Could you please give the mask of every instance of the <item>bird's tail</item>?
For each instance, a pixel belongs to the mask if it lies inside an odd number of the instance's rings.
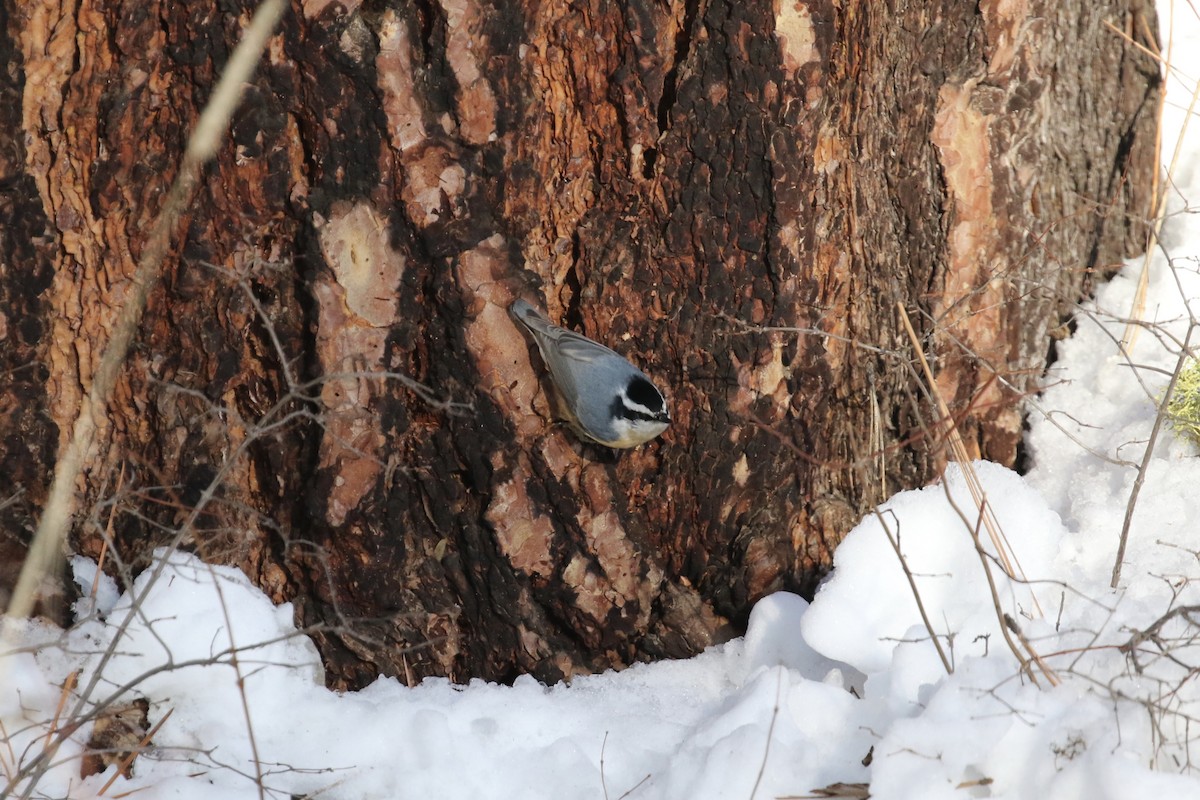
[[[557,328],[544,313],[528,302],[522,299],[516,299],[509,308],[510,314],[514,319],[522,324],[532,332],[544,335],[551,335],[553,330]]]

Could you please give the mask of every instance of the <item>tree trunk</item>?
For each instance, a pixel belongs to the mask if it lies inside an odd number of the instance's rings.
[[[945,458],[897,308],[911,316],[960,431],[978,454],[1012,465],[1019,455],[1022,395],[1034,390],[1058,329],[1094,274],[1140,248],[1151,197],[1158,67],[1128,40],[1153,48],[1154,8],[1142,0],[990,2],[535,2],[294,0],[182,225],[81,487],[73,550],[96,556],[105,537],[128,576],[203,502],[205,511],[185,541],[208,559],[238,565],[314,630],[333,686],[360,686],[379,675],[509,678],[526,671],[545,679],[696,652],[742,624],[754,600],[777,589],[811,592],[838,541],[867,509],[897,490],[931,481]],[[253,9],[251,2],[5,1],[0,208],[0,465],[3,563],[13,564],[44,501],[52,465],[76,414],[190,130]],[[658,441],[620,454],[580,442],[552,419],[538,360],[505,312],[518,295],[634,360],[667,392],[675,421]]]

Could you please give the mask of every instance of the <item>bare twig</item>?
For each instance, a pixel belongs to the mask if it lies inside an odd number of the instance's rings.
[[[761,762],[749,800],[754,800],[764,775],[769,755],[770,747],[774,729],[778,716],[784,676],[788,672],[784,666],[776,667],[778,676],[776,696],[768,729]]]
[[[213,588],[217,593],[225,624],[225,633],[230,643],[230,662],[236,674],[238,691],[253,761],[260,800],[265,800],[266,794],[262,764],[245,685],[245,675],[242,670],[238,647],[235,641],[233,622],[220,580],[211,564],[205,564],[213,580]]]
[[[899,535],[899,524],[897,519],[897,534],[893,536],[881,513],[875,508],[874,513],[883,529],[899,560],[903,571],[909,583],[911,592],[917,604],[922,621],[938,654],[947,674],[953,674],[953,668],[940,642],[938,634],[933,627],[924,605],[914,577],[900,548]]]
[[[605,776],[605,753],[608,735],[608,731],[605,732],[602,742],[599,763],[600,778],[602,786],[602,790],[605,800],[609,800]]]
[[[948,485],[943,483],[946,498],[951,507],[969,530],[987,582],[994,609],[1002,636],[1021,667],[1035,685],[1040,686],[1032,669],[1028,667],[1029,660],[1021,651],[1013,640],[1006,618],[1007,614],[1002,610],[998,589],[988,561],[987,553],[982,546],[980,531],[984,518],[984,510],[979,508],[974,525],[954,499]],[[1057,679],[1052,679],[1051,683],[1057,685]]]
[[[1150,464],[1161,427],[1167,416],[1167,408],[1180,374],[1191,355],[1190,344],[1191,338],[1196,326],[1194,322],[1189,328],[1177,360],[1176,367],[1164,392],[1158,409],[1136,478],[1128,499],[1110,584],[1112,588],[1116,588],[1120,580],[1134,510]]]

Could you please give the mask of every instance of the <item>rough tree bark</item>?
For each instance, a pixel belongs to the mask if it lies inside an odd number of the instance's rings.
[[[135,570],[215,480],[221,488],[189,543],[207,558],[237,564],[317,631],[332,686],[358,686],[380,674],[555,678],[644,659],[692,654],[743,622],[753,600],[775,589],[810,591],[836,544],[866,508],[897,490],[932,480],[943,461],[895,310],[900,302],[916,322],[963,433],[980,454],[1011,464],[1019,453],[1021,395],[1034,389],[1057,329],[1093,273],[1140,248],[1151,183],[1158,68],[1115,31],[1153,48],[1154,12],[1149,0],[890,3],[702,0],[541,2],[295,0],[187,217],[87,474],[72,548],[94,556],[110,530],[116,555]],[[0,119],[0,483],[0,558],[14,565],[46,493],[48,478],[187,135],[254,6],[247,0],[211,4],[112,0],[4,0]],[[581,444],[551,422],[535,359],[504,311],[516,295],[538,300],[552,316],[628,354],[668,391],[676,422],[659,441],[619,455]]]

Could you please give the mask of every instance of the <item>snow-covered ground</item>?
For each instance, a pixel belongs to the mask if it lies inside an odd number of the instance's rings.
[[[1200,798],[1200,777],[1192,774],[1192,740],[1200,735],[1200,450],[1165,426],[1155,439],[1133,515],[1119,588],[1109,588],[1122,528],[1162,396],[1200,301],[1200,221],[1185,202],[1200,197],[1200,140],[1190,135],[1175,174],[1161,251],[1151,259],[1144,328],[1128,356],[1117,351],[1143,262],[1134,259],[1080,314],[1076,336],[1063,343],[1027,435],[1035,466],[1023,477],[991,463],[972,466],[1027,581],[1008,580],[994,559],[980,560],[970,535],[978,515],[962,469],[951,467],[941,484],[896,495],[857,527],[836,551],[834,572],[811,605],[792,595],[774,595],[756,606],[747,636],[685,661],[645,665],[549,687],[525,677],[512,687],[428,680],[413,689],[383,677],[361,692],[338,695],[323,688],[315,650],[294,631],[290,607],[275,608],[239,573],[174,554],[103,667],[102,695],[130,682],[151,701],[151,723],[172,712],[129,779],[117,778],[105,796],[222,798],[301,795],[334,798],[770,798],[807,795],[833,784],[869,784],[872,798],[919,800],[974,798]],[[69,633],[19,622],[23,648],[0,659],[0,789],[42,752],[69,672],[78,668],[85,685],[130,609],[130,599],[101,575],[94,605],[79,608],[83,621]],[[1177,60],[1189,80],[1170,84],[1163,157],[1169,160],[1200,70],[1200,27],[1191,8],[1182,3],[1174,21]],[[78,759],[89,730],[84,726],[53,755],[50,769],[15,787],[37,797],[93,797],[116,770],[80,780]],[[898,542],[942,651],[939,656],[889,537]],[[73,567],[86,590],[96,578],[95,565],[78,558]],[[236,646],[243,688],[228,656]]]

